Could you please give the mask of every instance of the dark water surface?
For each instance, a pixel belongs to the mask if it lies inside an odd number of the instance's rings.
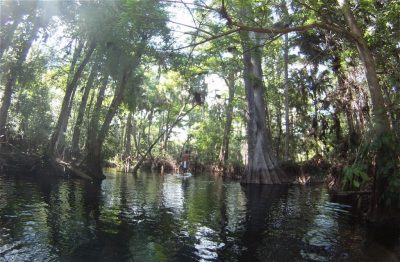
[[[78,180],[62,180],[52,184],[36,181],[32,179],[0,176],[0,261],[400,261],[400,247],[398,238],[383,242],[378,240],[364,227],[351,222],[350,207],[330,202],[326,190],[321,186],[289,186],[257,186],[241,187],[239,183],[226,181],[207,175],[197,175],[183,179],[171,175],[143,174],[136,176],[108,172],[107,179],[98,185]]]

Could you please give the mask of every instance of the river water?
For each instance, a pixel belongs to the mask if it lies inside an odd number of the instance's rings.
[[[188,178],[179,178],[174,176],[143,173],[135,176],[107,171],[107,177],[100,186],[80,180],[61,180],[51,183],[23,177],[0,176],[0,261],[400,261],[400,245],[398,236],[380,236],[353,222],[350,207],[330,202],[326,189],[322,186],[252,186],[242,187],[238,182],[224,181],[220,178],[208,175],[194,175]]]

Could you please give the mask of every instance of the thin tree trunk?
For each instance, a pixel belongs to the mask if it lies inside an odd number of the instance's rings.
[[[284,160],[286,163],[289,159],[289,139],[290,133],[289,112],[289,88],[288,69],[288,65],[289,61],[288,56],[289,47],[288,42],[288,34],[285,34],[284,39],[285,44],[284,51],[284,68],[285,80],[284,78],[285,84],[284,92],[285,102],[285,143],[284,156]]]
[[[126,85],[126,81],[130,74],[130,72],[125,72],[123,79],[119,87],[116,92],[109,108],[102,126],[99,131],[95,134],[91,134],[90,138],[90,142],[88,145],[88,149],[86,157],[86,168],[89,173],[89,175],[96,179],[103,179],[104,177],[101,166],[102,158],[102,147],[112,119],[114,116],[118,108],[120,103],[122,102],[124,86]]]
[[[131,160],[132,160],[131,155],[131,147],[132,141],[131,143],[132,129],[132,112],[129,112],[126,122],[125,135],[123,140],[124,154],[123,152],[124,169],[125,173],[129,172],[130,168]]]
[[[71,97],[72,97],[68,104],[67,108],[67,112],[65,115],[69,116],[68,117],[64,119],[61,125],[60,137],[56,144],[56,148],[60,145],[64,145],[65,141],[65,134],[67,130],[68,120],[71,113],[72,108],[73,104],[73,97],[75,96],[76,88],[72,91]],[[76,65],[81,55],[84,45],[85,44],[81,41],[80,41],[75,49],[71,63],[69,70],[67,81],[67,85],[73,80],[75,69],[76,71]],[[61,152],[62,158],[65,158],[65,146],[64,149],[62,153]]]
[[[88,134],[87,127],[89,127],[90,122],[92,113],[92,109],[95,97],[96,97],[96,90],[94,89],[92,89],[90,93],[90,98],[86,109],[85,110],[84,118],[84,123],[86,123],[86,129],[85,135],[81,138],[84,138],[83,143],[81,146],[81,147],[84,151],[87,147],[87,136]],[[101,82],[100,85],[102,85]]]
[[[103,143],[106,137],[110,124],[118,109],[123,99],[124,92],[127,84],[127,82],[132,72],[133,71],[129,68],[128,67],[125,71],[122,82],[121,82],[120,86],[116,91],[116,93],[106,114],[105,119],[101,128],[98,134],[97,139],[102,143]]]
[[[336,107],[335,110],[333,114],[333,127],[335,136],[334,136],[335,138],[334,142],[336,145],[340,145],[342,141],[342,133],[340,120],[339,113],[340,113],[338,109]]]
[[[245,173],[242,177],[241,183],[274,184],[285,182],[285,175],[278,166],[276,157],[273,153],[272,146],[268,133],[266,122],[265,102],[264,87],[261,64],[262,57],[261,48],[252,40],[247,32],[240,33],[243,50],[244,78],[248,111],[247,131],[248,141],[248,162]]]
[[[169,138],[169,133],[165,132],[164,134],[163,140],[161,146],[161,155],[163,155],[163,154],[167,148],[167,146]],[[164,121],[164,116],[163,118],[163,122],[165,121],[165,128],[167,131],[169,128],[169,122],[168,122],[170,115],[171,112],[170,107],[167,111],[167,115]],[[164,124],[164,123],[162,123],[160,126],[160,130],[159,132],[161,135]]]
[[[119,86],[115,92],[115,94],[110,106],[106,114],[105,119],[98,133],[93,137],[94,141],[89,145],[89,149],[87,153],[86,160],[86,167],[89,175],[96,179],[100,180],[104,178],[101,166],[102,160],[102,156],[103,144],[105,140],[112,119],[116,113],[118,108],[121,103],[123,98],[123,94],[128,80],[132,71],[129,66],[123,71],[125,71],[123,75],[122,80]]]
[[[63,145],[65,141],[65,134],[67,130],[69,117],[71,115],[72,108],[73,104],[73,99],[75,96],[76,91],[78,83],[77,83],[75,88],[74,88],[70,97],[71,97],[70,101],[69,101],[66,114],[68,117],[64,118],[63,123],[62,121],[60,136],[58,141],[56,147],[60,144],[61,145]],[[75,52],[74,53],[69,72],[67,80],[67,83],[71,83],[71,81],[73,81],[75,75],[76,65],[80,56],[84,46],[84,42],[79,42]]]
[[[160,156],[163,157],[165,156],[165,152],[167,149],[168,142],[169,138],[169,134],[168,132],[164,132],[164,137],[163,135],[160,149]],[[166,111],[167,116],[165,118],[163,113],[162,115],[162,119],[159,130],[159,134],[163,133],[163,132],[164,122],[165,124],[165,130],[168,130],[169,128],[169,122],[168,122],[170,115],[170,109],[172,108],[168,108]],[[164,162],[162,162],[160,170],[160,172],[163,176],[164,172]]]
[[[319,155],[319,147],[318,143],[319,131],[318,121],[319,123],[318,113],[317,102],[318,104],[317,98],[317,94],[315,90],[316,87],[314,87],[313,98],[314,111],[313,126],[312,124],[313,130],[313,134],[314,138],[316,155]]]
[[[220,165],[223,169],[223,173],[225,174],[227,170],[226,166],[229,158],[229,147],[230,137],[232,122],[233,106],[233,102],[235,94],[235,77],[234,73],[230,73],[225,81],[228,87],[228,102],[226,110],[226,118],[224,130],[223,141],[221,151],[220,161]]]
[[[89,61],[92,54],[95,48],[95,44],[93,42],[89,48],[83,60],[80,64],[76,71],[72,80],[67,86],[61,109],[57,123],[51,137],[48,148],[48,154],[52,157],[57,157],[57,150],[59,141],[63,139],[64,134],[63,129],[67,125],[72,101],[73,101],[73,95],[75,91],[84,68]]]
[[[133,140],[135,148],[135,156],[136,158],[139,154],[139,148],[137,136],[139,132],[137,132],[137,127],[136,120],[134,117],[132,120],[132,124]]]
[[[14,65],[11,66],[6,82],[4,89],[0,110],[0,136],[5,135],[7,119],[8,117],[8,111],[11,104],[12,94],[13,96],[14,89],[16,82],[18,76],[21,71],[23,63],[25,62],[27,55],[40,27],[39,21],[35,21],[32,29],[28,37],[22,46],[18,55],[18,57]]]
[[[127,119],[126,127],[125,140],[125,146],[124,153],[126,156],[130,156],[131,152],[132,138],[132,112],[129,112]]]
[[[108,81],[109,76],[105,76],[103,80],[101,87],[99,91],[90,121],[88,126],[86,144],[86,155],[84,160],[86,165],[92,165],[92,162],[96,162],[100,158],[99,151],[99,147],[97,143],[97,135],[102,104],[103,102]],[[97,175],[101,177],[101,173],[102,171],[99,162],[98,166],[92,166],[86,167],[89,171],[89,169],[96,174],[93,170],[97,167],[98,168],[97,172],[101,172]]]
[[[85,112],[85,108],[86,108],[89,96],[90,91],[92,88],[94,80],[98,72],[98,66],[94,64],[88,78],[81,101],[78,111],[77,117],[74,128],[73,132],[72,141],[72,152],[73,156],[77,157],[80,153],[80,141],[81,129]]]
[[[92,112],[88,127],[87,134],[87,139],[86,146],[90,146],[92,144],[93,144],[96,139],[97,134],[98,130],[100,116],[102,104],[105,97],[105,92],[107,87],[108,81],[109,76],[105,76],[107,77],[104,77],[99,91],[97,95],[96,101],[93,109]],[[86,147],[86,151],[87,153],[90,149]]]
[[[282,151],[281,147],[283,130],[282,129],[282,119],[281,104],[279,100],[277,108],[276,117],[277,125],[279,129],[276,143],[276,152],[278,160],[281,159],[282,159]]]
[[[72,80],[74,76],[75,68],[76,70],[76,65],[82,53],[82,51],[84,47],[84,42],[80,40],[74,51],[73,57],[72,58],[71,63],[68,74],[67,83],[70,83]]]
[[[94,178],[99,180],[104,178],[102,171],[101,165],[102,159],[102,148],[110,126],[110,124],[117,111],[119,107],[122,102],[124,93],[127,85],[127,82],[133,72],[139,64],[144,50],[144,42],[138,49],[133,59],[133,63],[125,67],[122,78],[121,82],[115,93],[114,97],[108,110],[101,128],[97,134],[90,134],[90,139],[92,139],[88,145],[87,155],[85,160],[86,164],[86,168],[90,175]]]
[[[150,144],[151,138],[151,128],[153,119],[154,109],[152,105],[151,107],[148,119],[147,136],[147,144]]]
[[[342,10],[347,24],[349,27],[352,34],[356,37],[355,42],[366,72],[366,76],[371,97],[372,104],[372,108],[374,119],[375,127],[375,131],[377,135],[391,131],[390,129],[389,121],[386,108],[384,102],[384,100],[377,76],[375,62],[372,53],[367,44],[352,12],[350,8],[347,0],[343,0]]]

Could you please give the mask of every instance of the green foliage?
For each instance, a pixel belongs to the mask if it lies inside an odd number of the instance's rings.
[[[212,164],[218,162],[219,151],[222,143],[223,125],[222,117],[221,112],[211,108],[206,116],[203,110],[203,121],[200,122],[192,126],[191,131],[191,135],[194,138],[192,143],[194,148],[198,153],[198,159],[201,163]]]
[[[360,147],[358,151],[357,158],[354,164],[350,165],[344,169],[344,176],[343,181],[344,187],[353,188],[360,188],[365,183],[369,181],[371,175],[375,176],[374,181],[377,192],[380,201],[388,205],[400,201],[400,171],[400,145],[396,136],[392,133],[383,133],[376,137],[375,137],[368,133],[364,142]],[[366,174],[369,169],[370,174]]]
[[[114,158],[120,151],[120,147],[122,138],[122,130],[123,125],[118,121],[118,122],[111,126],[110,129],[109,134],[104,144],[103,154],[105,160],[109,160]]]
[[[367,167],[365,164],[361,164],[355,163],[355,164],[348,166],[344,168],[343,187],[356,188],[360,188],[361,185],[369,180],[369,178],[367,174]]]

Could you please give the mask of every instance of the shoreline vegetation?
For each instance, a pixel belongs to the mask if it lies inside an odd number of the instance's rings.
[[[373,221],[368,215],[371,199],[372,189],[367,187],[360,188],[360,190],[345,190],[336,184],[343,177],[339,177],[343,174],[343,165],[338,164],[334,165],[324,160],[319,156],[309,160],[298,163],[285,163],[280,166],[288,175],[290,179],[289,185],[311,186],[317,184],[323,184],[329,189],[330,199],[335,202],[352,206],[352,213],[356,218],[359,223],[369,225],[373,227],[391,228],[397,232],[400,228],[397,222],[400,218],[400,213],[396,209],[386,211],[385,216]],[[16,149],[14,146],[8,145],[11,151],[4,152],[4,145],[0,153],[0,175],[6,174],[11,175],[34,176],[48,177],[52,179],[56,178],[81,179],[92,181],[94,180],[83,171],[82,168],[74,164],[62,161],[50,162],[45,159],[40,155],[24,153]],[[227,168],[224,170],[238,170],[238,172],[223,173],[221,168],[217,165],[203,165],[192,161],[190,172],[196,174],[209,173],[227,179],[231,179],[239,182],[244,172],[244,167],[236,168]],[[141,169],[147,172],[155,172],[161,175],[168,174],[172,174],[178,170],[177,162],[170,159],[148,159],[144,161]],[[131,170],[126,170],[123,161],[116,162],[108,161],[103,162],[103,168],[112,168],[117,170],[120,175],[133,175]]]

